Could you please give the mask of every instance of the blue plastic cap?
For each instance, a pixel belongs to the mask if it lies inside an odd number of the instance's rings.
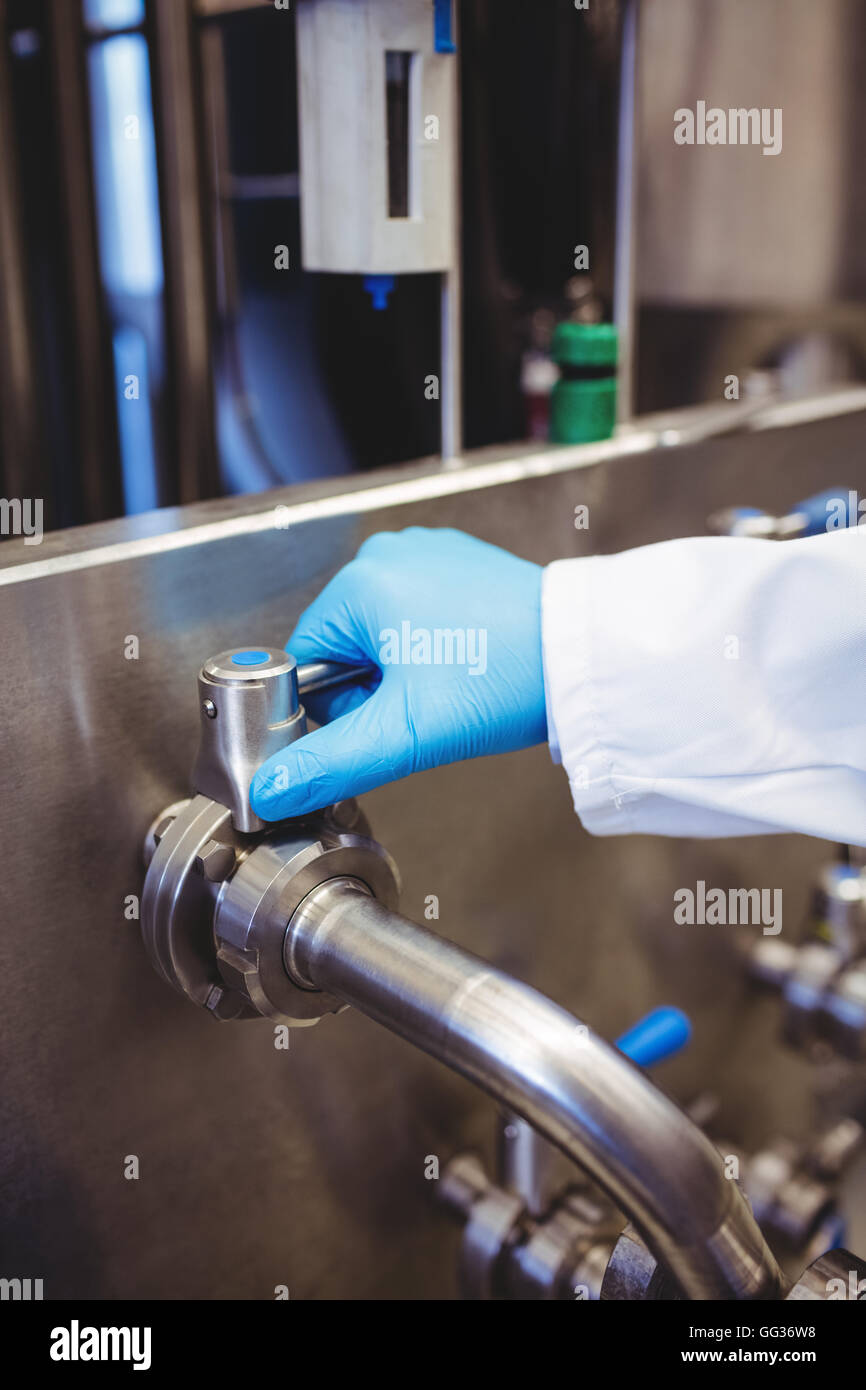
[[[640,1067],[650,1067],[676,1054],[686,1045],[691,1036],[691,1025],[687,1016],[676,1008],[665,1006],[652,1011],[619,1038],[615,1045]]]
[[[243,650],[232,655],[232,664],[239,666],[247,667],[259,665],[268,661],[269,655],[266,651],[258,650]]]
[[[365,276],[363,281],[364,289],[370,294],[374,310],[385,310],[388,306],[389,295],[394,289],[395,279],[393,275],[376,274]]]

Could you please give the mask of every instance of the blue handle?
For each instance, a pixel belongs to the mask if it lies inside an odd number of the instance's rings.
[[[666,1006],[654,1010],[634,1025],[616,1041],[616,1046],[640,1067],[650,1067],[674,1055],[686,1045],[691,1035],[691,1025],[687,1015],[675,1008]]]
[[[796,530],[789,533],[801,537],[812,536],[857,526],[860,520],[860,503],[856,491],[834,486],[809,497],[790,509],[789,518],[797,517],[802,519]],[[767,521],[774,520],[760,509],[747,506],[731,507],[725,514],[725,534],[750,534],[748,523],[766,516]]]
[[[858,525],[858,505],[856,492],[843,487],[836,487],[820,492],[798,504],[792,511],[803,514],[806,518],[806,525],[800,534],[804,536],[812,536],[835,530]]]

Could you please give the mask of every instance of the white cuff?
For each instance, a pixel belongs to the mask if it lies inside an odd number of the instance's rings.
[[[569,778],[575,809],[588,830],[596,834],[625,833],[634,827],[629,823],[629,804],[652,789],[652,784],[643,785],[617,771],[596,678],[603,658],[594,630],[597,607],[594,592],[602,557],[589,557],[556,562],[545,568],[542,591],[542,623],[545,685],[549,741],[553,760],[562,763]]]

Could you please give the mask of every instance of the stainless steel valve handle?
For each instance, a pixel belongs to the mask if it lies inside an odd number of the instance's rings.
[[[258,766],[266,759],[307,732],[306,715],[299,696],[368,676],[374,668],[368,666],[354,667],[320,660],[299,666],[292,655],[283,650],[256,646],[229,650],[209,659],[199,673],[200,741],[191,781],[195,790],[229,808],[234,828],[247,833],[264,829],[266,824],[253,811],[249,801],[249,785]]]

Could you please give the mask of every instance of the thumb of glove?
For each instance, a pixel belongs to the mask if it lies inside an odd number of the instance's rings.
[[[371,697],[355,708],[272,755],[257,771],[249,789],[252,808],[262,819],[272,821],[305,814],[408,775],[412,771],[413,747],[407,738],[405,721],[389,717],[387,692],[381,686]]]

